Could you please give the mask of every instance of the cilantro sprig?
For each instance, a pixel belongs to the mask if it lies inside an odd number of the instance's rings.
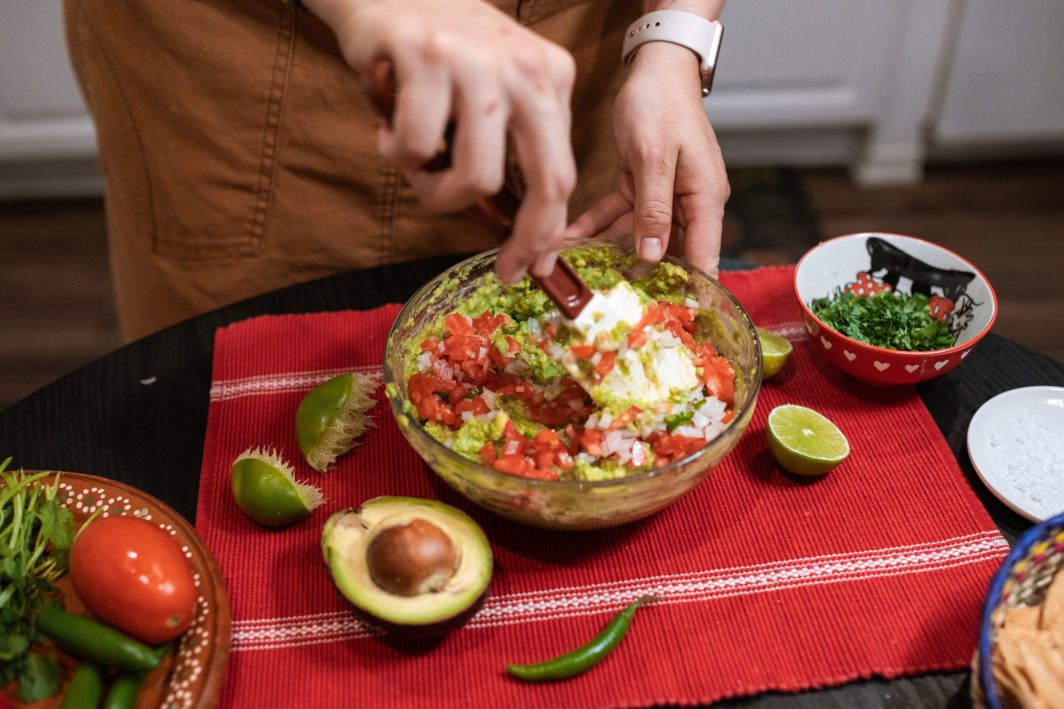
[[[59,601],[55,581],[66,572],[70,549],[75,535],[74,521],[70,513],[57,499],[58,479],[50,485],[40,483],[49,473],[27,474],[21,471],[5,472],[11,458],[0,463],[0,685],[19,679],[19,699],[28,702],[54,695],[59,691],[61,679],[59,665],[54,654],[31,654],[30,649],[43,640],[34,627],[37,612],[47,605]]]
[[[929,309],[930,298],[921,294],[904,294],[891,291],[882,291],[873,295],[858,295],[839,289],[830,297],[813,300],[811,310],[823,322],[840,333],[864,343],[888,349],[908,351],[926,351],[950,348],[956,343],[956,337],[944,323],[931,316]]]

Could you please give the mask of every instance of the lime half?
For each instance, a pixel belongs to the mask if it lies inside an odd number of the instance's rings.
[[[236,504],[254,521],[265,526],[282,526],[304,518],[323,502],[322,494],[316,487],[297,482],[292,475],[293,469],[275,451],[256,448],[245,451],[234,461],[231,471],[231,485]]]
[[[301,401],[296,412],[295,429],[298,444],[309,466],[322,473],[341,455],[349,451],[355,444],[356,440],[372,422],[366,414],[375,402],[370,395],[375,390],[375,384],[369,377],[356,373],[347,373],[332,378],[316,386]]]
[[[780,371],[788,360],[793,350],[793,346],[788,339],[757,327],[757,332],[760,342],[762,353],[762,369],[763,379],[769,379]]]
[[[769,450],[778,463],[787,471],[801,475],[823,475],[835,467],[848,457],[851,449],[845,436],[835,424],[818,412],[802,406],[788,404],[778,406],[771,411],[767,420],[767,433]]]

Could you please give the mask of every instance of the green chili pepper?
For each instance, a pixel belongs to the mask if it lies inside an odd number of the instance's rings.
[[[89,662],[81,664],[73,675],[60,705],[60,709],[97,709],[103,692],[104,674],[101,668],[94,663]]]
[[[626,635],[635,613],[639,606],[646,602],[659,600],[658,596],[644,596],[631,603],[607,623],[599,633],[587,644],[570,652],[538,664],[526,665],[509,664],[506,669],[513,677],[530,682],[565,679],[582,673],[598,663],[616,647]]]
[[[112,683],[111,687],[102,704],[102,709],[132,709],[135,705],[137,696],[148,673],[120,672]],[[171,649],[171,645],[167,643],[153,649],[153,654],[161,661]]]
[[[75,615],[55,607],[49,607],[39,612],[36,623],[39,631],[54,641],[62,649],[73,655],[105,666],[133,672],[143,672],[151,670],[160,663],[152,648],[113,629],[85,617]]]

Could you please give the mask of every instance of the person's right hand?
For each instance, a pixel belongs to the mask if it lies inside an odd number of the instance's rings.
[[[498,192],[504,186],[507,134],[512,135],[525,186],[522,205],[515,219],[513,233],[499,254],[496,271],[505,282],[517,281],[530,267],[537,276],[550,273],[567,223],[567,203],[575,184],[576,172],[570,137],[570,101],[576,66],[569,52],[533,32],[482,0],[305,0],[305,4],[325,21],[335,33],[346,62],[357,71],[365,71],[375,59],[387,58],[393,66],[399,88],[392,124],[379,129],[379,147],[386,161],[404,172],[418,197],[426,206],[443,211],[458,211]],[[448,121],[455,121],[450,169],[432,173],[419,169],[438,152]]]

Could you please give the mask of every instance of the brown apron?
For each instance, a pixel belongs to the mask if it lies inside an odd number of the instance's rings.
[[[376,118],[354,73],[343,63],[330,30],[311,14],[278,0],[122,0],[65,0],[66,29],[73,64],[97,128],[100,167],[104,176],[113,279],[124,337],[131,340],[202,312],[276,288],[351,269],[436,255],[480,251],[498,242],[472,214],[437,215],[422,208],[398,173],[383,166],[376,149]],[[579,67],[573,102],[573,143],[581,178],[570,207],[573,217],[613,187],[615,154],[610,123],[611,103],[622,77],[619,55],[624,28],[639,14],[639,3],[628,0],[498,0],[501,9],[573,52]]]

